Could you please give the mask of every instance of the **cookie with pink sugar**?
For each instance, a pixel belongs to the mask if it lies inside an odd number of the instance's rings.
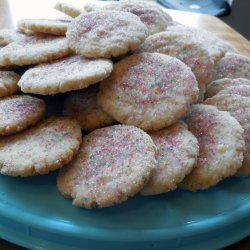
[[[155,146],[150,136],[138,128],[132,126],[120,125],[116,125],[96,130],[84,137],[79,152],[74,160],[60,171],[57,182],[60,192],[65,196],[73,199],[73,205],[87,208],[100,207],[107,207],[125,201],[129,197],[134,195],[140,191],[148,180],[153,170],[156,166],[155,153]]]
[[[243,78],[230,79],[228,78],[221,78],[223,79],[216,80],[207,85],[205,95],[205,99],[209,98],[215,95],[222,90],[228,88],[242,86],[242,85],[246,86],[250,86],[250,80]]]
[[[67,92],[72,90],[76,90],[85,88],[102,80],[109,76],[113,68],[113,64],[110,60],[106,59],[87,59],[80,56],[72,56],[66,58],[60,59],[54,62],[37,65],[37,66],[26,71],[18,83],[24,93],[31,93],[45,95],[50,95]]]
[[[66,34],[70,47],[78,54],[91,58],[109,58],[113,56],[116,57],[125,54],[130,51],[134,51],[144,41],[148,34],[148,29],[140,20],[140,18],[133,14],[127,12],[115,11],[94,11],[96,12],[83,13],[76,18],[69,24],[67,33]]]
[[[129,12],[138,16],[143,23],[147,26],[149,34],[154,34],[163,31],[165,31],[167,27],[173,24],[173,22],[172,18],[169,14],[165,12],[159,7],[155,4],[144,1],[122,0],[123,1],[115,2],[111,2],[104,6],[96,6],[92,4],[89,4],[85,5],[85,10],[89,11],[88,12],[92,11],[101,10],[111,10]]]
[[[245,78],[250,80],[250,58],[246,56],[240,54],[232,53],[228,53],[215,65],[213,73],[213,79],[215,80],[223,78],[228,78],[232,79],[237,78]]]
[[[98,100],[104,111],[112,116],[116,120],[122,123],[139,127],[147,131],[154,130],[158,130],[174,123],[179,119],[183,117],[187,114],[190,104],[196,101],[199,93],[196,79],[189,67],[176,58],[157,53],[141,53],[125,58],[114,65],[114,70],[109,77],[101,83],[101,88],[98,96]]]
[[[56,36],[41,34],[34,36],[26,36],[11,43],[0,50],[0,66],[19,65],[19,66],[39,63],[52,61],[63,57],[67,56],[72,53],[72,52],[68,45],[67,41],[65,37]]]
[[[241,125],[244,130],[244,137],[246,146],[246,149],[244,153],[244,160],[241,168],[238,170],[237,175],[245,176],[250,174],[250,98],[241,96],[240,95],[230,94],[225,94],[221,93],[222,91],[216,95],[212,97],[207,99],[204,103],[205,104],[212,105],[216,106],[219,110],[228,111]]]
[[[1,71],[0,69],[0,97],[2,97],[14,94],[15,93],[19,90],[17,83],[19,81],[20,77],[21,76],[12,71]]]
[[[77,120],[83,130],[91,131],[95,129],[103,127],[115,123],[114,119],[102,110],[102,108],[98,105],[97,100],[97,94],[99,91],[99,84],[94,85],[82,90],[72,92],[65,101],[64,106],[64,114],[76,120]]]
[[[240,86],[236,86],[228,87],[224,89],[219,92],[220,95],[229,94],[234,94],[239,95],[245,97],[249,97],[250,99],[250,86],[246,85],[238,85]]]
[[[214,62],[206,46],[202,42],[197,41],[196,37],[191,37],[187,38],[185,33],[172,32],[174,31],[168,31],[162,32],[149,36],[139,48],[138,52],[155,52],[164,54],[178,58],[180,60],[190,67],[196,78],[199,84],[199,92],[200,98],[198,99],[202,102],[206,84],[211,81],[212,77],[212,71],[214,66]]]
[[[51,117],[44,120],[39,124],[32,128],[11,136],[7,136],[0,138],[0,173],[3,174],[13,176],[31,176],[39,174],[45,174],[61,167],[71,161],[73,157],[77,152],[81,142],[81,131],[80,127],[76,121],[67,118]]]
[[[192,170],[190,174],[186,176],[180,184],[180,187],[192,191],[203,190],[215,185],[223,179],[235,174],[242,164],[243,154],[245,147],[243,136],[243,130],[239,123],[228,112],[220,111],[215,106],[195,104],[197,105],[192,105],[189,113],[186,119],[186,121],[190,131],[195,135],[199,143],[199,155],[197,163]]]
[[[151,195],[164,193],[168,192],[177,188],[177,184],[181,182],[187,174],[189,174],[193,167],[196,162],[199,153],[199,149],[198,142],[194,135],[188,131],[186,124],[182,122],[177,122],[177,123],[167,128],[157,131],[149,133],[155,144],[157,149],[156,152],[156,159],[158,163],[157,168],[153,172],[149,180],[141,192],[142,195]]]
[[[172,25],[174,26],[169,26],[167,30],[175,33],[185,35],[187,41],[188,40],[195,40],[200,43],[201,43],[206,47],[208,52],[209,52],[210,56],[213,60],[214,64],[215,63],[219,60],[228,52],[236,52],[236,49],[226,42],[227,41],[222,40],[209,31],[202,29],[195,28],[182,25]]]
[[[45,111],[46,107],[44,101],[38,98],[25,95],[13,95],[15,96],[5,97],[0,99],[0,135],[7,135],[15,133],[23,130],[37,123],[45,115]]]

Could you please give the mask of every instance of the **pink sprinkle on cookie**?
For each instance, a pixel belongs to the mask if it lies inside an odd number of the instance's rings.
[[[241,168],[238,170],[237,175],[245,176],[250,174],[250,98],[241,96],[240,95],[230,94],[225,94],[221,93],[222,91],[216,95],[211,98],[205,99],[207,100],[203,103],[205,104],[212,105],[216,106],[219,110],[228,111],[241,125],[244,130],[244,136],[246,147],[246,149],[244,155],[244,160]]]
[[[210,56],[213,60],[214,64],[215,63],[219,60],[228,52],[236,52],[235,48],[234,48],[229,44],[225,41],[220,39],[212,33],[208,31],[205,30],[192,27],[188,27],[183,25],[175,25],[173,26],[169,26],[167,30],[173,32],[177,34],[181,34],[186,36],[186,40],[196,40],[196,42],[202,43],[207,49],[209,52]]]
[[[35,36],[26,36],[23,38],[15,41],[1,49],[0,54],[0,66],[17,65],[21,66],[24,65],[34,64],[51,61],[67,56],[72,53],[72,52],[68,45],[67,41],[65,37],[38,34]]]
[[[145,130],[158,130],[174,123],[179,119],[183,117],[187,114],[190,104],[198,100],[198,85],[194,75],[190,69],[178,59],[165,55],[157,53],[140,53],[142,54],[133,55],[122,60],[114,65],[114,70],[109,77],[101,83],[101,88],[98,96],[98,100],[104,111],[112,116],[116,120],[122,123],[139,127]]]
[[[70,47],[78,54],[91,58],[109,58],[112,56],[116,57],[125,54],[129,51],[135,50],[144,41],[148,34],[147,28],[136,15],[127,12],[113,11],[94,11],[96,12],[83,13],[76,18],[69,24],[67,33],[66,34]]]
[[[0,135],[7,135],[15,133],[23,130],[35,124],[45,115],[45,111],[46,107],[44,101],[40,99],[34,97],[23,95],[13,95],[15,96],[5,97],[0,99]]]
[[[201,105],[197,104],[192,106],[186,120],[190,131],[195,135],[199,143],[200,151],[197,164],[193,169],[190,174],[186,176],[179,186],[190,191],[195,191],[208,188],[215,185],[222,180],[227,177],[234,175],[241,166],[243,158],[243,154],[245,147],[243,136],[243,130],[239,123],[227,112],[223,111],[219,111],[216,107],[208,105]]]
[[[93,5],[91,11],[102,10],[111,10],[129,12],[139,17],[142,22],[147,26],[150,35],[151,34],[152,34],[160,32],[166,30],[167,27],[173,24],[173,22],[172,18],[169,14],[165,12],[155,4],[154,4],[144,1],[123,0],[118,2],[113,2],[101,7],[100,6],[94,7]],[[88,8],[90,12],[90,8],[86,7]]]
[[[115,120],[107,114],[105,113],[97,102],[97,95],[99,91],[99,84],[94,85],[89,87],[83,90],[72,92],[69,96],[65,101],[64,106],[64,113],[65,115],[77,120],[83,130],[91,131],[95,129],[103,127],[115,123]]]
[[[109,76],[113,69],[113,64],[110,60],[106,59],[87,59],[80,56],[71,56],[49,63],[41,64],[37,66],[26,71],[18,83],[24,93],[31,93],[45,95],[51,95],[85,88],[102,80]]]
[[[205,99],[209,98],[215,95],[224,89],[239,86],[250,86],[250,80],[243,78],[230,79],[228,78],[221,78],[223,79],[216,80],[207,85],[205,96]]]
[[[203,95],[205,91],[205,87],[207,83],[211,81],[212,77],[212,72],[214,65],[213,59],[212,58],[207,47],[201,42],[197,41],[196,37],[189,37],[188,40],[185,33],[172,32],[174,31],[168,31],[162,32],[149,36],[139,48],[138,52],[155,52],[164,54],[175,57],[182,61],[189,67],[190,67],[196,78],[199,84],[199,101],[203,101]]]
[[[234,94],[239,95],[245,97],[249,97],[250,99],[250,84],[249,86],[247,85],[238,85],[240,86],[236,86],[228,87],[224,89],[219,92],[220,95],[227,94]]]
[[[228,78],[232,79],[239,78],[245,78],[250,80],[250,59],[249,57],[234,53],[227,53],[215,66],[213,73],[213,79],[215,80],[223,78]]]
[[[157,194],[164,193],[168,192],[177,188],[177,184],[182,181],[185,176],[190,173],[196,161],[199,154],[199,148],[197,139],[188,130],[186,125],[182,122],[178,122],[173,125],[167,128],[157,131],[149,133],[155,144],[157,149],[156,152],[156,159],[158,163],[157,168],[153,172],[150,179],[140,193],[143,195],[152,195]]]
[[[61,169],[58,178],[57,182],[60,192],[65,196],[73,199],[73,205],[89,208],[96,207],[107,207],[125,201],[129,197],[134,195],[141,190],[144,185],[148,180],[153,170],[156,166],[155,153],[155,146],[150,136],[138,128],[132,126],[118,125],[108,127],[96,130],[84,137],[78,154],[74,160],[67,166]]]
[[[0,138],[0,173],[3,174],[13,176],[31,176],[39,174],[44,174],[57,169],[70,162],[77,152],[81,142],[81,130],[76,121],[67,118],[51,117],[44,120],[39,124],[32,128],[11,136],[7,136]]]

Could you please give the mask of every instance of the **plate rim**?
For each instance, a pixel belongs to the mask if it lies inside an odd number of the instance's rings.
[[[245,204],[218,214],[208,219],[187,224],[181,226],[171,227],[171,231],[169,228],[139,229],[131,229],[117,230],[117,229],[90,227],[91,226],[84,227],[70,223],[66,223],[59,220],[54,220],[53,223],[48,219],[36,214],[31,214],[25,211],[12,206],[7,202],[3,202],[0,197],[0,214],[15,221],[37,229],[52,233],[63,235],[78,237],[84,239],[92,239],[97,240],[133,242],[138,241],[143,242],[155,240],[168,240],[175,239],[177,234],[183,237],[188,237],[194,235],[200,235],[232,224],[250,216],[250,200],[248,201],[244,198]],[[66,197],[65,200],[69,201]]]

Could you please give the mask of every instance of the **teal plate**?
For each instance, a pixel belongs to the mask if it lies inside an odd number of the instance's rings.
[[[135,196],[124,203],[109,208],[89,210],[72,206],[71,201],[61,196],[56,187],[56,172],[45,176],[38,176],[30,178],[13,178],[0,175],[0,237],[23,246],[34,249],[65,249],[69,250],[82,249],[120,249],[191,249],[217,249],[230,244],[250,235],[250,178],[231,178],[222,182],[217,186],[206,191],[194,193],[179,190],[163,195],[149,197]]]

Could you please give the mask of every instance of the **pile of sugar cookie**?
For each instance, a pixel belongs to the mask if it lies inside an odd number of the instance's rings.
[[[27,19],[19,21],[17,30],[1,29],[0,35],[0,174],[25,177],[48,173],[58,169],[57,185],[60,192],[66,197],[73,199],[73,205],[88,208],[110,206],[124,201],[138,193],[142,195],[154,195],[168,192],[180,188],[192,191],[203,190],[213,186],[229,176],[248,176],[250,172],[250,58],[239,53],[235,48],[206,31],[184,26],[172,20],[171,16],[155,5],[144,1],[121,0],[101,6],[87,3],[82,9],[60,2],[54,7],[69,16],[53,20],[41,19]],[[49,95],[53,101],[54,95],[62,95],[65,100],[61,116],[49,116],[47,111],[53,103],[46,103],[43,97]],[[23,75],[15,73],[24,66]]]

